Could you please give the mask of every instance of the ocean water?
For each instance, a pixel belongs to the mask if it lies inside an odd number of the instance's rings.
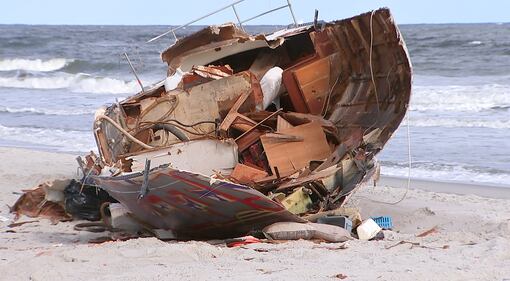
[[[0,25],[0,146],[33,148],[61,152],[84,153],[95,148],[95,142],[91,131],[94,113],[97,108],[136,93],[139,89],[121,53],[128,52],[145,86],[165,78],[166,68],[159,55],[173,41],[168,37],[150,44],[143,43],[148,39],[168,29],[162,26],[44,26]],[[413,164],[412,177],[439,180],[510,185],[510,24],[449,24],[445,25],[402,25],[401,30],[408,46],[414,68],[414,80],[410,111],[408,112]],[[407,176],[407,125],[405,121],[379,156],[382,164],[382,173],[388,175]],[[265,32],[277,29],[273,26],[251,27],[251,32]],[[198,29],[194,27],[181,33],[189,33]]]

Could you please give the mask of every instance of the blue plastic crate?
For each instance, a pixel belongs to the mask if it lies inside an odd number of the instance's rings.
[[[372,217],[373,220],[383,229],[393,229],[392,218],[388,216],[380,216],[378,217]]]

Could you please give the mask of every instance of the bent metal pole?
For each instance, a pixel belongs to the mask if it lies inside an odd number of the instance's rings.
[[[128,53],[124,53],[124,55],[134,75],[137,81],[141,88],[142,93],[144,92],[144,88],[142,83],[137,74],[127,54]]]

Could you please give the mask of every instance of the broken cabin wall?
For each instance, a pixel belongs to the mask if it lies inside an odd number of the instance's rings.
[[[340,53],[340,72],[339,81],[335,84],[331,85],[333,89],[326,116],[331,121],[335,123],[339,130],[340,135],[345,137],[353,135],[354,130],[362,130],[363,135],[377,128],[383,129],[377,142],[385,143],[397,128],[405,114],[409,101],[411,89],[411,77],[412,71],[405,45],[388,9],[381,9],[371,13],[367,13],[354,18],[335,22],[326,26],[322,36],[315,36],[316,39],[327,36],[332,44],[323,44],[324,40],[315,40],[317,48],[326,52],[333,45]]]

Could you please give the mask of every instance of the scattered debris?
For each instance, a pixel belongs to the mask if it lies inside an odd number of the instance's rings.
[[[361,223],[357,228],[356,231],[357,229],[358,238],[362,240],[369,240],[375,237],[382,230],[380,226],[373,220],[370,218]]]
[[[350,233],[352,230],[352,223],[347,217],[341,216],[323,216],[325,217],[320,217],[317,221],[317,223],[333,225],[341,227],[345,229]]]
[[[321,246],[315,246],[311,247],[314,249],[317,248],[331,250],[340,250],[347,249],[349,245],[348,244],[347,242],[343,242],[343,243],[336,244],[339,246],[333,247],[325,246],[327,247]]]
[[[74,229],[78,231],[85,231],[97,233],[104,232],[110,229],[109,228],[109,227],[103,223],[101,222],[87,222],[85,223],[79,223],[74,226]]]
[[[115,231],[118,227],[133,236],[145,229],[160,239],[226,238],[243,236],[253,231],[263,230],[271,239],[321,239],[332,242],[351,240],[351,227],[356,227],[360,239],[371,239],[382,229],[371,219],[362,222],[358,210],[342,207],[358,188],[377,178],[379,167],[376,156],[398,127],[408,108],[411,90],[411,66],[404,41],[388,9],[381,9],[347,19],[324,24],[320,27],[309,24],[264,35],[251,35],[233,24],[211,26],[181,39],[162,53],[161,59],[168,64],[167,75],[159,82],[124,100],[97,110],[92,128],[100,155],[93,153],[77,159],[84,177],[79,181],[61,183],[24,194],[13,208],[19,214],[41,215],[41,204],[50,217],[62,219],[77,218],[104,222],[94,225],[80,225],[79,229]],[[314,224],[315,220],[330,224]],[[256,240],[244,239],[240,244]]]
[[[31,223],[40,222],[37,220],[33,220],[31,221],[26,221],[14,223],[9,224],[8,227],[11,228],[17,227],[22,225]]]
[[[449,245],[445,245],[438,247],[433,247],[421,245],[421,243],[419,242],[403,241],[401,241],[393,245],[386,247],[386,249],[390,249],[397,246],[405,244],[409,244],[411,245],[410,249],[416,247],[428,249],[449,249],[450,246]]]
[[[309,210],[312,205],[312,201],[310,196],[312,191],[303,187],[298,188],[292,193],[286,197],[281,201],[282,205],[290,212],[294,214],[301,214],[305,213]]]
[[[236,247],[250,244],[259,243],[262,241],[252,236],[245,236],[243,237],[231,239],[228,239],[226,242],[227,247]]]
[[[34,218],[37,217],[50,219],[54,223],[71,220],[71,216],[66,212],[62,204],[53,202],[46,199],[46,190],[50,190],[52,188],[48,188],[52,183],[50,182],[46,182],[41,184],[37,187],[31,190],[24,190],[24,192],[10,209],[11,212],[15,213],[15,220],[19,219],[21,215],[23,215]]]
[[[350,234],[351,232],[341,227],[333,225],[314,223],[309,223],[314,229],[314,233],[313,238],[318,239],[322,239],[326,241],[335,243],[340,242],[344,242],[353,239]]]
[[[307,220],[311,222],[318,222],[319,219],[326,216],[340,216],[347,217],[352,223],[352,227],[355,228],[361,224],[362,220],[361,214],[360,213],[358,209],[350,207],[341,207],[334,210],[319,212],[315,214],[308,215],[304,217]]]
[[[80,219],[84,219],[92,221],[97,221],[101,219],[100,206],[106,202],[115,202],[115,200],[108,195],[105,191],[94,186],[86,185],[74,180],[72,180],[69,185],[65,187],[64,194],[65,198],[64,202],[65,206],[65,211],[72,216]]]
[[[264,171],[258,168],[251,167],[240,163],[237,163],[231,175],[230,174],[230,178],[237,182],[241,184],[253,184],[258,180],[264,179],[268,176],[267,172]]]
[[[389,230],[393,228],[392,218],[388,216],[381,216],[377,217],[372,217],[373,220],[384,230]]]
[[[341,273],[338,274],[333,277],[340,279],[346,279],[348,276]]]
[[[415,236],[418,237],[424,237],[438,232],[437,226],[436,226],[432,227],[432,228],[417,235]]]

